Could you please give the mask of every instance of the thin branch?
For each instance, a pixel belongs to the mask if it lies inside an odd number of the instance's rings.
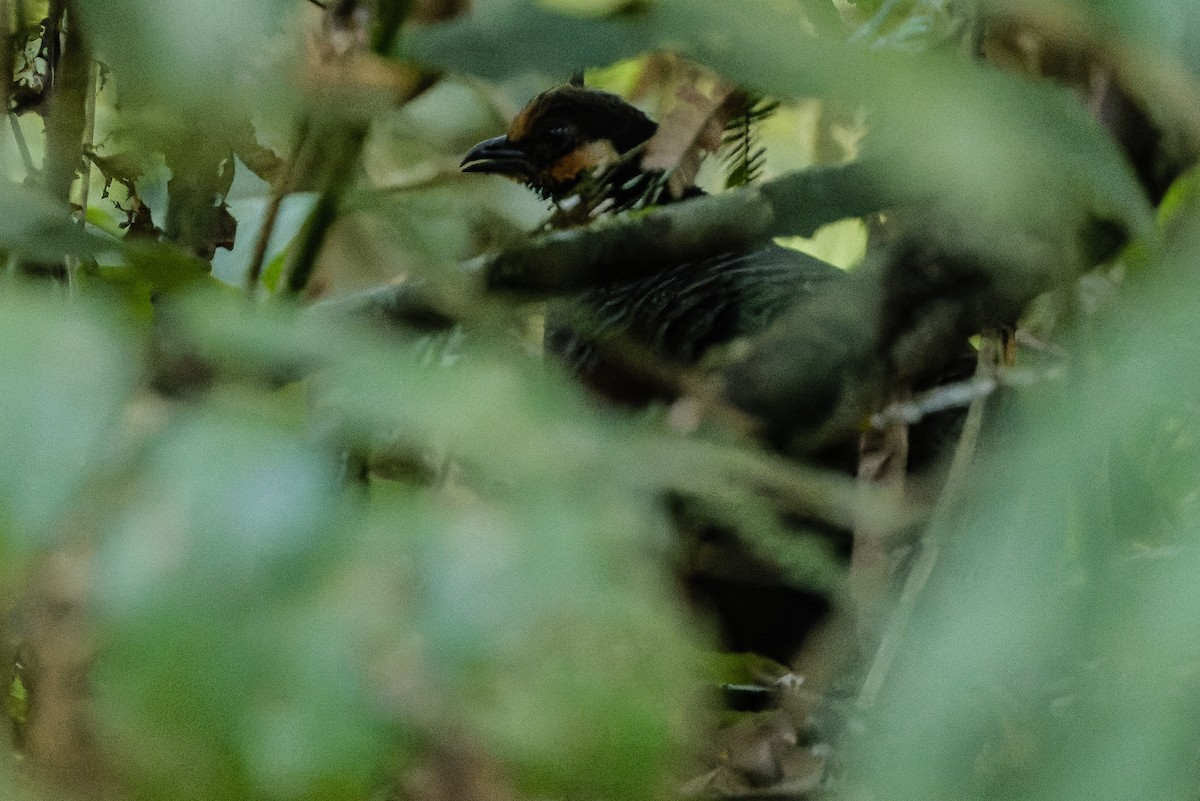
[[[10,103],[13,78],[14,55],[14,33],[12,11],[9,0],[0,0],[0,110],[7,113]],[[21,25],[18,20],[17,26]]]
[[[315,268],[317,258],[336,217],[343,198],[353,179],[353,167],[357,162],[366,138],[366,125],[360,125],[345,133],[336,144],[334,153],[327,163],[326,184],[301,231],[297,253],[284,283],[284,293],[292,296],[301,294],[307,286]]]
[[[852,547],[848,578],[850,611],[853,615],[855,632],[860,643],[873,643],[879,635],[898,562],[890,546],[894,530],[882,530],[864,521],[856,521],[852,534]],[[889,494],[899,506],[906,498],[909,463],[909,427],[904,421],[894,421],[885,427],[863,432],[859,439],[859,457],[857,477],[860,487]]]
[[[9,113],[8,115],[15,141],[28,177],[33,177],[37,175],[39,171],[33,161],[32,156],[17,117],[15,114]]]
[[[54,78],[51,83],[48,110],[45,116],[45,158],[42,178],[47,191],[53,197],[64,203],[70,203],[71,188],[83,162],[83,136],[85,124],[86,91],[85,86],[92,61],[80,27],[80,21],[73,5],[64,0],[57,0],[51,3],[49,20],[46,24],[52,32],[51,43],[62,41],[59,64],[51,57],[51,68]]]
[[[368,132],[368,122],[351,123],[349,130],[331,138],[332,157],[328,161],[325,187],[302,230],[298,252],[284,283],[284,294],[294,296],[301,294],[307,286],[315,267],[318,255],[337,216],[341,202],[352,181],[354,165],[358,163]],[[410,2],[384,3],[371,37],[371,51],[380,55],[386,54],[392,48],[411,6]],[[418,92],[422,83],[413,82],[412,93]],[[411,98],[403,97],[401,103]]]
[[[99,62],[92,61],[88,71],[87,79],[88,83],[85,89],[84,128],[81,143],[81,153],[92,153],[95,130],[95,110],[99,76]],[[83,158],[80,167],[80,210],[78,225],[81,230],[86,230],[90,188],[90,178],[93,164],[91,159]],[[68,287],[74,292],[76,286],[77,274],[81,266],[92,269],[96,262],[90,257],[85,261],[74,255],[66,257]]]
[[[84,113],[84,128],[82,142],[82,153],[89,153],[93,151],[95,128],[95,119],[99,74],[99,64],[93,60],[88,73]],[[80,202],[81,212],[79,222],[81,228],[85,227],[88,207],[90,186],[90,177],[93,164],[91,158],[84,158],[82,162],[80,178]]]
[[[825,224],[915,201],[876,178],[873,164],[858,162],[841,166],[806,170],[782,176],[762,185],[672,204],[650,211],[602,219],[585,227],[549,233],[467,262],[463,270],[478,277],[480,289],[515,293],[528,297],[563,295],[601,284],[652,275],[674,265],[728,251],[752,247],[776,236],[809,235]],[[413,293],[403,284],[391,284],[363,293],[355,303],[362,307],[390,308],[398,298],[402,305],[412,302]]]
[[[669,266],[725,252],[751,249],[777,236],[811,236],[820,226],[919,200],[879,178],[875,164],[864,161],[794,172],[758,186],[672,204],[645,213],[623,214],[582,228],[553,232],[483,258],[482,271],[488,289],[538,296],[567,293],[618,280],[629,280],[653,274]]]
[[[990,375],[977,374],[966,380],[944,384],[921,393],[909,400],[894,403],[870,417],[870,426],[875,429],[882,429],[895,424],[915,424],[929,416],[955,408],[969,407],[978,399],[985,398],[1003,386],[1029,386],[1059,377],[1061,368],[1053,367],[1045,370],[998,368]],[[1016,335],[1018,339],[1027,339],[1019,330]]]
[[[283,199],[291,191],[296,179],[309,159],[313,141],[310,122],[306,120],[299,128],[295,149],[285,168],[279,171],[271,185],[263,220],[256,239],[253,254],[245,276],[245,288],[248,295],[253,297],[257,290],[270,240],[275,228]]]
[[[971,465],[978,447],[987,395],[980,395],[972,401],[934,514],[928,526],[929,533],[920,543],[920,554],[906,579],[887,628],[865,678],[858,699],[860,709],[868,709],[874,706],[897,655],[919,598],[932,574],[951,528],[948,524],[949,515],[957,509]],[[976,377],[995,380],[999,353],[999,344],[997,335],[984,335],[984,345],[979,350]]]

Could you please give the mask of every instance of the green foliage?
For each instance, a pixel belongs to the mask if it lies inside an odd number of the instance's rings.
[[[9,288],[0,300],[0,318],[5,332],[0,338],[0,363],[6,365],[6,378],[0,385],[0,441],[4,441],[4,459],[0,463],[0,546],[8,553],[22,554],[54,542],[66,515],[79,501],[79,495],[93,475],[103,471],[114,441],[113,434],[135,378],[134,355],[127,334],[118,328],[105,310],[81,301],[69,317],[60,313],[61,304],[50,298]]]
[[[861,740],[859,773],[890,799],[967,795],[976,798],[1123,798],[1135,795],[1182,799],[1194,793],[1195,757],[1179,746],[1196,739],[1197,643],[1190,631],[1200,600],[1195,581],[1197,539],[1194,479],[1199,452],[1191,432],[1197,409],[1194,376],[1197,354],[1191,334],[1198,322],[1195,305],[1181,300],[1195,288],[1194,260],[1200,252],[1200,209],[1193,204],[1166,246],[1155,253],[1153,276],[1128,297],[1129,307],[1106,317],[1105,332],[1094,345],[1095,365],[1065,384],[1034,394],[1012,412],[1009,441],[989,453],[967,500],[929,534],[949,540],[944,567],[909,633],[885,703],[872,718],[872,737]],[[1002,706],[1026,718],[1019,726],[1025,748],[1001,737]],[[993,742],[993,761],[973,764],[962,743]],[[1140,498],[1116,487],[1136,480],[1147,490]]]
[[[80,0],[78,7],[84,25],[94,37],[99,57],[120,76],[123,91],[144,101],[149,97],[182,108],[201,106],[211,109],[247,99],[243,93],[228,91],[239,82],[248,83],[245,70],[261,57],[263,37],[274,33],[296,8],[289,0],[276,0],[247,4],[232,0],[219,0],[215,3],[165,2],[142,0],[125,4],[118,14],[104,0]]]
[[[896,654],[841,750],[846,768],[830,792],[881,798],[1181,798],[1195,795],[1200,652],[1193,630],[1200,603],[1197,516],[1200,216],[1194,171],[1177,182],[1156,216],[1122,154],[1072,92],[977,65],[948,45],[960,31],[949,3],[857,2],[850,32],[830,2],[480,0],[473,16],[390,35],[411,4],[379,2],[383,17],[363,38],[388,59],[346,59],[331,91],[323,65],[299,66],[296,30],[321,15],[312,3],[78,2],[70,5],[103,69],[78,109],[94,174],[64,198],[39,184],[59,152],[36,145],[29,173],[6,139],[0,200],[0,366],[0,584],[6,643],[38,640],[22,630],[25,598],[43,590],[37,566],[67,564],[75,594],[51,600],[93,625],[97,641],[86,709],[108,769],[128,798],[360,800],[450,753],[531,798],[643,799],[676,788],[681,757],[697,738],[696,686],[713,678],[745,682],[784,670],[747,657],[702,670],[709,634],[681,602],[669,572],[675,554],[664,496],[694,496],[699,515],[726,526],[793,585],[843,591],[836,559],[762,501],[784,497],[843,526],[862,524],[852,488],[705,426],[692,432],[685,408],[631,415],[604,408],[537,355],[539,309],[480,291],[468,257],[531,229],[542,209],[516,186],[456,174],[457,158],[546,79],[666,50],[776,98],[825,97],[869,111],[866,147],[885,183],[934,200],[965,251],[981,257],[1016,250],[1029,229],[1066,243],[1100,220],[1137,240],[1121,258],[1134,269],[1097,313],[1061,294],[1074,319],[1047,350],[1068,353],[1051,379],[1004,390],[963,493],[938,501],[924,541],[939,560],[911,615],[892,622]],[[282,296],[313,196],[324,198],[331,225],[313,237],[311,292],[339,294],[403,279],[427,291],[455,321],[443,330],[391,330]],[[1180,87],[1200,60],[1186,34],[1192,3],[1077,3],[1106,22],[1123,47],[1153,49]],[[764,163],[755,128],[776,106],[756,97],[726,130],[730,188],[754,182]],[[20,727],[37,717],[39,687],[14,672],[6,649],[4,715]],[[238,292],[258,231],[271,226],[263,254],[266,301]],[[178,210],[224,211],[238,222],[235,251],[211,259],[204,248],[235,234]],[[116,181],[146,218],[126,228],[100,190]],[[0,760],[0,797],[25,798],[8,760]],[[63,283],[18,278],[46,264],[64,267]],[[330,153],[352,153],[353,167],[329,178]],[[980,273],[981,282],[1029,280],[1029,275]],[[419,95],[432,69],[454,75]],[[288,195],[281,218],[269,223],[276,192]]]
[[[28,691],[19,675],[15,675],[12,680],[6,693],[5,714],[11,720],[16,728],[26,724],[28,712]]]
[[[758,143],[757,127],[779,107],[779,101],[759,96],[750,96],[745,99],[744,108],[726,124],[722,139],[726,173],[725,187],[729,189],[751,184],[760,178],[765,163],[766,149]]]
[[[87,255],[100,249],[104,243],[97,237],[90,236],[76,225],[71,224],[62,205],[38,190],[31,187],[9,182],[0,191],[0,243],[6,250],[37,259],[55,259],[67,254],[78,256]]]
[[[733,16],[720,6],[681,0],[661,0],[640,14],[585,21],[549,13],[531,0],[497,0],[464,21],[413,31],[399,51],[451,68],[498,79],[525,71],[567,75],[576,64],[608,63],[648,50],[669,47],[701,62],[728,78],[773,96],[835,96],[846,101],[868,103],[880,120],[878,147],[899,185],[924,188],[931,197],[952,197],[950,208],[978,211],[970,226],[982,229],[1029,224],[1059,227],[1092,210],[1140,234],[1149,232],[1150,213],[1141,191],[1113,143],[1065,90],[1034,84],[937,52],[902,53],[872,50],[825,39],[800,37],[800,7],[759,0],[746,1]]]
[[[109,463],[100,439],[130,390],[130,348],[84,306],[8,289],[3,320],[5,363],[26,366],[5,385],[5,470],[15,471],[2,485],[10,541],[21,543],[48,529],[79,496],[71,491],[91,470],[120,485],[120,503],[100,507],[97,606],[106,636],[95,679],[105,731],[145,797],[318,798],[366,794],[386,779],[388,764],[407,741],[411,747],[445,727],[486,744],[532,793],[583,791],[614,798],[634,797],[656,782],[679,737],[674,717],[688,680],[684,631],[649,557],[663,538],[652,491],[622,446],[636,431],[597,417],[520,353],[462,353],[453,367],[427,363],[424,350],[288,309],[260,312],[222,293],[197,295],[172,314],[182,338],[216,361],[267,372],[327,367],[310,389],[317,396],[314,419],[291,425],[291,394],[268,390],[220,394],[143,437],[126,457]],[[366,496],[338,485],[336,450],[307,434],[336,420],[360,438],[396,437],[406,444],[453,452],[490,496],[455,507],[378,485]]]
[[[160,435],[135,467],[132,495],[105,535],[98,562],[98,602],[110,639],[97,669],[100,706],[128,757],[148,778],[147,792],[189,797],[317,797],[336,789],[366,791],[376,776],[384,748],[378,716],[363,699],[362,677],[353,660],[358,625],[352,615],[339,620],[321,601],[320,569],[340,542],[332,520],[338,494],[333,467],[318,449],[286,431],[275,430],[269,410],[218,409],[185,417]],[[189,783],[180,786],[177,765],[189,763]]]

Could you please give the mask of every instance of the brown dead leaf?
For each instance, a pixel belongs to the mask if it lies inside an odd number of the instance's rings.
[[[720,147],[723,131],[736,104],[726,103],[736,90],[735,84],[718,80],[711,91],[706,94],[690,84],[681,85],[676,94],[676,105],[661,119],[657,133],[648,141],[641,165],[647,170],[659,170],[669,175],[668,186],[674,198],[682,197],[685,189],[693,185],[701,164],[705,158]]]
[[[713,742],[714,752],[707,771],[683,783],[678,790],[683,797],[729,798],[791,798],[815,789],[825,780],[827,758],[821,749],[801,743],[794,725],[786,714],[766,713],[744,719],[719,731]]]

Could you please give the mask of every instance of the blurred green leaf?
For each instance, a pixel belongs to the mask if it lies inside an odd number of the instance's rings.
[[[0,291],[0,364],[4,365],[5,379],[0,385],[0,533],[22,547],[48,546],[59,532],[55,528],[73,505],[90,476],[104,468],[107,448],[136,374],[132,348],[104,311],[86,301],[70,301],[9,286]]]
[[[105,598],[107,611],[121,618],[136,617],[150,600],[163,599],[181,587],[180,581],[195,582],[194,591],[219,585],[221,594],[204,605],[239,605],[242,592],[255,592],[262,578],[298,577],[296,570],[317,551],[334,490],[333,473],[322,454],[259,422],[238,422],[233,414],[183,421],[159,441],[144,468],[141,503],[132,506],[106,569]],[[198,602],[184,593],[174,597],[189,605]],[[150,560],[141,566],[124,560],[138,558]]]
[[[801,0],[804,9],[819,35],[840,37],[844,35],[844,25],[836,4],[833,0]]]
[[[408,544],[413,581],[406,606],[409,634],[397,643],[411,678],[399,699],[401,711],[415,720],[432,715],[448,733],[462,727],[476,736],[513,771],[522,787],[531,794],[631,799],[644,797],[648,789],[659,785],[677,754],[682,735],[678,718],[690,684],[691,653],[685,646],[685,627],[644,542],[660,540],[650,497],[601,482],[591,494],[526,491],[502,504],[476,504],[452,514],[427,515],[424,523],[394,514],[379,521]]]
[[[278,290],[281,277],[282,279],[284,267],[287,261],[287,255],[288,251],[284,250],[274,257],[264,266],[261,280],[263,285],[267,290],[270,295],[275,295]]]
[[[499,81],[529,71],[564,79],[581,66],[601,66],[663,47],[682,51],[721,70],[721,63],[736,58],[741,67],[726,75],[737,80],[749,71],[766,72],[770,66],[786,63],[785,73],[775,78],[772,88],[750,80],[746,82],[765,92],[794,80],[787,93],[817,94],[834,80],[840,48],[804,34],[805,15],[799,5],[772,3],[767,0],[749,0],[733,16],[721,5],[693,0],[659,0],[641,12],[588,19],[553,12],[535,0],[493,0],[462,21],[408,31],[397,53]],[[784,52],[771,53],[779,45]]]
[[[427,348],[285,306],[261,309],[205,292],[167,312],[165,318],[219,359],[324,368],[312,381],[317,415],[369,438],[382,437],[453,454],[471,483],[486,487],[488,498],[453,514],[423,512],[411,503],[374,504],[370,571],[393,566],[399,594],[377,596],[370,579],[360,586],[369,608],[345,609],[341,623],[353,631],[391,631],[404,660],[418,660],[420,698],[403,698],[397,730],[421,723],[434,707],[446,726],[453,720],[484,742],[531,790],[635,798],[662,776],[679,743],[675,712],[688,683],[684,625],[651,556],[666,544],[654,485],[609,464],[621,457],[622,426],[602,422],[536,362],[521,352],[474,345],[448,359],[429,360]],[[211,676],[190,700],[211,744],[181,740],[168,751],[251,747],[228,734],[264,702],[252,694],[247,665],[227,664],[229,659],[259,659],[246,642],[185,644],[188,666],[139,670],[135,658],[154,641],[194,637],[189,631],[233,623],[268,641],[253,609],[277,610],[278,588],[264,599],[248,593],[269,588],[302,567],[285,558],[273,580],[271,564],[245,543],[264,539],[247,526],[279,531],[266,542],[295,543],[302,553],[327,500],[318,487],[299,487],[270,459],[259,475],[250,469],[280,447],[253,430],[224,432],[212,422],[193,423],[169,438],[146,468],[145,499],[106,550],[102,599],[115,625],[129,637],[104,664],[118,692],[108,703],[122,715],[134,709],[151,731],[188,711],[161,698],[173,686]],[[246,777],[294,761],[288,754],[256,765],[242,756],[240,773],[207,776],[201,784],[240,796]],[[268,508],[289,511],[285,523],[228,517],[224,511],[262,504],[254,489],[284,495]],[[252,746],[268,754],[291,729],[280,723]],[[306,715],[328,708],[306,695],[287,714]],[[273,650],[280,666],[289,658],[286,636]],[[363,556],[341,549],[339,564],[355,565]],[[343,664],[352,685],[363,669]],[[289,627],[274,622],[269,628],[276,638]],[[345,712],[329,725],[350,725]],[[216,692],[216,676],[233,685]],[[297,622],[321,615],[302,611]],[[295,774],[275,783],[295,785]],[[317,634],[295,622],[301,634]],[[174,558],[154,557],[163,548]],[[207,650],[230,655],[202,657]]]
[[[1200,69],[1200,51],[1192,34],[1200,23],[1200,8],[1191,0],[1077,0],[1079,6],[1106,16],[1115,30],[1132,39],[1141,40],[1140,44],[1153,48],[1156,53],[1185,60],[1194,71]]]
[[[884,4],[886,0],[852,0],[851,4],[857,9],[859,14],[864,16],[876,14]]]
[[[451,193],[434,191],[393,193],[389,192],[367,191],[351,196],[344,207],[346,212],[365,212],[377,217],[384,224],[382,234],[393,257],[405,257],[418,275],[436,269],[453,269],[456,265],[454,255],[464,252],[473,219],[478,217],[478,208],[462,203],[462,199]]]
[[[227,108],[233,99],[247,100],[246,94],[229,91],[232,86],[250,87],[265,74],[253,68],[264,59],[269,36],[277,32],[299,10],[300,4],[285,0],[245,3],[238,0],[216,0],[200,3],[184,0],[130,0],[117,9],[104,0],[80,0],[78,7],[87,30],[94,36],[99,58],[114,71],[122,91],[131,97],[151,98],[186,107],[206,104],[214,110]],[[198,123],[213,122],[199,117]]]
[[[654,0],[538,0],[542,5],[551,10],[584,18],[596,18],[611,14],[633,10],[640,10]]]
[[[127,261],[135,279],[148,285],[151,293],[178,291],[192,284],[209,279],[210,266],[202,260],[166,243],[150,242],[133,242],[126,249]]]
[[[127,509],[100,549],[98,602],[109,637],[96,679],[101,705],[118,747],[133,768],[133,783],[147,791],[182,798],[320,798],[351,791],[362,794],[378,777],[387,740],[381,721],[367,702],[360,659],[361,631],[352,618],[339,617],[337,597],[326,597],[317,583],[338,540],[334,512],[338,505],[332,456],[276,428],[266,416],[204,412],[174,424],[149,453]]]
[[[296,378],[320,369],[312,392],[318,409],[342,421],[348,433],[369,439],[382,431],[402,441],[445,449],[491,476],[513,483],[529,480],[578,482],[622,455],[613,446],[630,431],[622,420],[604,418],[588,407],[580,393],[521,349],[480,338],[433,360],[425,339],[389,337],[347,321],[279,306],[259,311],[235,298],[218,299],[210,293],[196,295],[167,312],[182,335],[219,360],[273,370],[281,366],[297,370]]]
[[[775,96],[833,96],[866,104],[882,121],[871,127],[888,132],[876,155],[889,161],[896,183],[927,188],[931,197],[953,197],[948,206],[975,214],[971,223],[1000,233],[1018,224],[1051,228],[1077,225],[1081,216],[1090,213],[1117,222],[1138,235],[1150,231],[1150,209],[1129,167],[1098,125],[1066,91],[1035,85],[944,53],[908,54],[865,49],[807,35],[801,5],[749,0],[733,15],[723,6],[699,0],[660,0],[642,13],[587,20],[552,13],[531,0],[495,0],[465,20],[412,31],[398,52],[498,81],[530,70],[564,77],[580,65],[606,64],[654,49],[678,50],[741,84]]]
[[[34,187],[8,181],[0,190],[0,250],[11,251],[26,257],[49,260],[60,259],[65,255],[83,256],[90,255],[104,248],[107,243],[84,232],[72,219],[68,208]]]
[[[1181,211],[1195,205],[1200,195],[1200,169],[1193,167],[1178,178],[1168,189],[1161,202],[1158,212],[1158,221],[1160,226],[1169,225],[1176,215]]]
[[[982,458],[968,499],[938,519],[932,536],[947,544],[864,736],[857,741],[856,777],[881,797],[911,799],[935,797],[1113,799],[1135,797],[1186,798],[1195,792],[1200,684],[1200,648],[1191,630],[1200,607],[1200,530],[1197,526],[1195,454],[1173,500],[1143,496],[1140,507],[1114,510],[1113,487],[1124,483],[1131,461],[1112,457],[1137,432],[1170,430],[1172,419],[1194,419],[1200,390],[1200,352],[1194,336],[1200,317],[1192,299],[1200,286],[1193,267],[1200,256],[1200,212],[1191,202],[1136,284],[1093,342],[1077,333],[1070,345],[1085,354],[1071,384],[1030,392],[1001,420],[1007,436]],[[1159,457],[1135,467],[1164,493],[1179,476],[1179,463]],[[1029,747],[997,746],[1004,721],[993,698],[1007,697],[1009,714],[1026,721],[1018,734]],[[993,759],[988,769],[978,760],[991,744]]]

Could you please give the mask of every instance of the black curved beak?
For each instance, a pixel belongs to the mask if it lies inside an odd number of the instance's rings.
[[[511,176],[526,177],[532,174],[533,169],[525,153],[511,143],[507,136],[502,135],[481,142],[473,147],[466,155],[459,166],[463,172],[491,173]]]

